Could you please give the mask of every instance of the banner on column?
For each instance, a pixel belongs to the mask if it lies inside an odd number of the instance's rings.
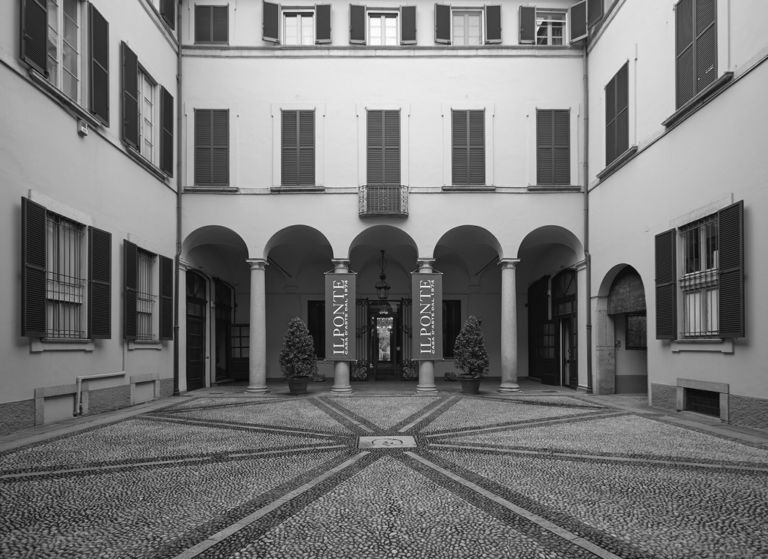
[[[413,360],[438,360],[443,358],[442,349],[442,273],[422,273],[414,272],[412,276],[412,320]]]
[[[356,273],[345,273],[327,272],[325,276],[325,319],[326,359],[333,361],[351,361],[356,359],[356,338],[355,334],[356,322]]]

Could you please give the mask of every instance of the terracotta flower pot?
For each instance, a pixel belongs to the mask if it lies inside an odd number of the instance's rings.
[[[304,394],[308,393],[307,386],[309,381],[309,377],[294,377],[288,379],[289,391],[292,394]]]
[[[468,379],[462,378],[461,381],[461,393],[474,394],[479,394],[480,378],[472,378]]]

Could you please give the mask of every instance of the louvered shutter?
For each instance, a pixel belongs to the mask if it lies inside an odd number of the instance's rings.
[[[28,337],[44,337],[46,333],[46,230],[46,210],[43,206],[22,197],[22,250],[21,335]]]
[[[537,184],[544,185],[570,185],[570,112],[566,110],[537,110]]]
[[[194,183],[197,185],[208,185],[212,183],[212,110],[198,109],[194,111],[194,131],[195,147],[194,170]]]
[[[587,37],[587,9],[586,0],[583,0],[570,7],[568,16],[570,28],[570,42],[572,43],[583,39]]]
[[[696,81],[696,93],[700,92],[715,80],[717,76],[717,48],[716,25],[716,0],[697,0],[695,6],[695,51],[696,65],[695,69]]]
[[[287,186],[297,185],[298,179],[297,174],[298,156],[298,152],[297,148],[298,140],[298,115],[297,111],[282,111],[281,118],[281,184]]]
[[[89,259],[88,296],[88,319],[89,337],[93,339],[111,339],[111,311],[112,307],[111,298],[111,234],[89,226],[88,230],[89,238]]]
[[[468,111],[468,184],[477,185],[481,185],[485,184],[485,151],[484,147],[485,133],[484,124],[485,116],[484,111],[479,110]]]
[[[435,4],[435,43],[450,44],[451,42],[451,9],[449,5]]]
[[[299,159],[298,162],[298,185],[310,186],[315,184],[315,115],[314,111],[309,110],[305,111],[299,111],[298,150]]]
[[[489,5],[485,7],[486,41],[487,44],[501,43],[501,9],[500,5]]]
[[[354,5],[350,4],[350,44],[365,44],[366,40],[365,27],[365,7],[361,5]]]
[[[626,151],[629,146],[629,122],[628,99],[628,63],[625,63],[619,71],[616,77],[616,125],[615,156],[617,157]]]
[[[367,184],[371,185],[384,183],[384,156],[383,125],[384,111],[376,110],[369,110],[367,113]]]
[[[520,6],[519,11],[519,44],[535,44],[536,15],[536,7]]]
[[[386,184],[395,185],[400,185],[401,180],[400,141],[400,111],[396,110],[383,111],[383,141],[384,163],[384,172],[383,179]]]
[[[588,26],[591,27],[598,23],[603,16],[604,10],[603,0],[588,0],[587,8],[587,12]]]
[[[718,212],[719,297],[719,335],[724,338],[736,338],[745,336],[744,260],[743,228],[744,214],[743,200]]]
[[[163,256],[159,256],[159,340],[169,340],[173,339],[173,327],[174,323],[173,310],[173,260]]]
[[[89,4],[89,57],[90,78],[89,82],[90,88],[90,111],[105,125],[109,125],[109,30],[108,23],[98,11],[94,8],[93,4]]]
[[[400,8],[401,12],[401,38],[400,42],[402,45],[411,44],[416,44],[417,40],[416,27],[416,6],[403,6]]]
[[[675,7],[676,28],[676,107],[681,106],[695,95],[694,51],[693,32],[693,0],[681,0]]]
[[[264,1],[263,4],[263,40],[270,42],[279,43],[279,4]]]
[[[172,30],[175,29],[176,11],[176,0],[161,0],[160,5],[160,14],[163,19],[166,23]]]
[[[676,230],[672,229],[655,236],[655,271],[656,301],[656,339],[677,339],[677,296],[676,273]]]
[[[124,280],[123,315],[123,325],[124,339],[129,340],[135,340],[137,336],[138,321],[137,312],[138,257],[136,245],[124,239],[124,246],[123,250],[124,262],[123,274]]]
[[[553,148],[554,170],[553,184],[560,185],[570,185],[570,112],[566,110],[556,110],[554,113],[554,144]]]
[[[617,78],[615,75],[605,88],[606,104],[605,108],[606,130],[605,140],[606,144],[606,165],[612,162],[616,156],[616,103],[616,94]]]
[[[161,87],[160,92],[160,123],[161,127],[160,142],[160,169],[169,176],[173,176],[173,166],[174,128],[174,101],[173,97],[165,88]]]
[[[452,184],[457,185],[464,185],[469,183],[468,160],[468,111],[460,110],[452,110]]]
[[[315,19],[316,23],[315,36],[315,44],[326,44],[331,43],[331,8],[330,4],[323,4],[315,6]]]
[[[541,185],[552,184],[554,172],[552,152],[553,136],[553,111],[549,110],[537,110],[536,130],[537,138],[537,184]]]
[[[46,0],[22,0],[21,13],[21,57],[24,61],[43,74],[48,77],[47,62],[47,36],[48,32],[47,17],[47,5]]]
[[[456,185],[481,185],[485,183],[484,116],[484,111],[480,110],[460,111],[452,111],[452,183]]]
[[[195,43],[207,43],[212,41],[211,29],[212,25],[212,13],[213,7],[209,6],[195,5]]]
[[[229,11],[228,6],[214,6],[212,9],[212,41],[215,43],[228,43],[228,15]]]
[[[229,185],[229,111],[218,109],[212,111],[212,158],[211,185],[224,186]]]
[[[138,150],[138,133],[138,61],[136,56],[126,43],[121,42],[122,94],[122,138],[125,143]]]

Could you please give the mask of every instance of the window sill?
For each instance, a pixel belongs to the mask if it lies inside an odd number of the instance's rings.
[[[531,185],[527,187],[527,191],[534,192],[581,192],[582,190],[581,186],[571,185]]]
[[[131,146],[123,142],[126,151],[130,157],[157,179],[167,183],[168,182],[169,176],[162,171],[138,152]]]
[[[140,350],[162,350],[163,346],[162,342],[158,340],[138,341],[133,341],[129,340],[127,343],[127,348],[129,351]]]
[[[76,340],[33,339],[30,339],[30,353],[41,353],[51,351],[70,351],[93,352],[95,348],[94,342],[88,339]]]
[[[671,342],[671,349],[673,353],[702,352],[730,354],[734,354],[734,345],[733,340],[713,339],[679,339]]]
[[[492,186],[482,185],[447,185],[442,187],[442,191],[455,192],[492,192],[496,190],[496,187]]]
[[[197,186],[193,185],[191,186],[187,186],[183,189],[185,193],[210,193],[229,194],[236,193],[240,190],[238,188],[225,185],[219,186]]]
[[[280,186],[278,187],[271,187],[270,192],[278,194],[287,193],[305,193],[324,192],[326,187],[320,186]]]
[[[684,104],[662,123],[667,129],[675,126],[693,114],[699,109],[704,106],[713,98],[715,93],[721,90],[733,77],[733,72],[725,72],[722,76],[713,82]]]
[[[596,174],[597,178],[602,181],[618,170],[635,157],[638,151],[638,145],[633,145],[618,156],[601,171]]]
[[[94,128],[98,128],[104,126],[108,126],[108,123],[104,123],[93,115],[54,86],[42,75],[34,69],[29,68],[28,73],[32,82],[44,93],[71,114],[75,118],[84,120],[88,125]]]

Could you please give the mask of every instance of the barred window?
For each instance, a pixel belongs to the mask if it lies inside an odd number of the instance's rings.
[[[712,215],[705,219],[691,224],[681,229],[683,257],[683,273],[680,280],[683,302],[683,335],[687,337],[711,336],[718,334],[719,317],[718,228],[717,215]]]
[[[154,323],[156,295],[155,290],[157,283],[154,272],[156,258],[154,254],[145,251],[141,249],[137,249],[137,282],[136,301],[137,323],[137,340],[144,341],[155,340]]]
[[[49,211],[46,216],[47,237],[46,242],[47,253],[46,272],[46,336],[50,338],[81,339],[87,337],[83,310],[86,289],[84,247],[84,226]]]

